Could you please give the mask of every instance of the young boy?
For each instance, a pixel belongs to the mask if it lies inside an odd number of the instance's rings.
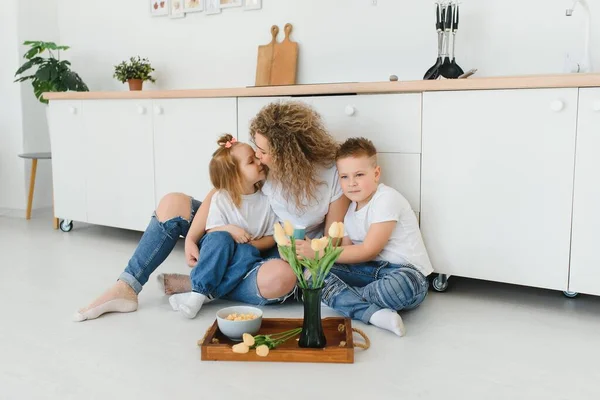
[[[344,218],[345,234],[342,243],[344,249],[326,281],[322,300],[329,306],[345,315],[393,332],[399,336],[405,335],[404,323],[396,311],[417,307],[425,298],[428,290],[427,277],[433,270],[423,242],[416,217],[407,200],[397,191],[379,182],[381,169],[377,162],[377,151],[370,140],[363,138],[351,138],[341,145],[336,158],[340,182],[344,193],[352,202]]]

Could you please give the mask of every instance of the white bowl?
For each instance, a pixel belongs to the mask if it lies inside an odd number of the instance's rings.
[[[244,333],[255,335],[259,330],[262,323],[263,311],[259,308],[247,306],[233,306],[219,310],[216,315],[219,329],[224,335],[235,341],[241,341]],[[257,316],[257,318],[251,320],[237,321],[227,320],[226,317],[232,313],[245,314],[253,314]]]

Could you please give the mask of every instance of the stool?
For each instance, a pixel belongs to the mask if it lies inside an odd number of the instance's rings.
[[[29,153],[19,154],[18,156],[24,159],[32,159],[32,164],[29,189],[27,209],[26,212],[26,218],[28,221],[31,217],[31,214],[33,199],[38,159],[51,159],[51,152],[42,152],[38,153]],[[54,229],[58,229],[58,218],[54,217],[53,224]]]

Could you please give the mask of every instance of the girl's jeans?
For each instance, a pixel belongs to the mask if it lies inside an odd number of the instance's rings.
[[[209,297],[219,297],[251,304],[262,305],[284,301],[286,295],[280,298],[268,299],[261,296],[256,281],[258,270],[264,261],[257,255],[253,246],[249,245],[237,245],[228,233],[222,232],[214,232],[203,237],[199,244],[200,248],[200,259],[192,278],[192,284],[194,288],[201,288],[201,292],[208,291]],[[186,237],[194,216],[202,203],[192,198],[191,203],[191,217],[189,221],[179,216],[163,222],[157,220],[156,215],[152,216],[151,220],[126,268],[119,278],[139,294],[152,273],[164,262],[175,246],[180,236]],[[209,260],[213,264],[205,270],[201,263],[205,260]],[[220,264],[217,271],[209,271],[215,264]],[[229,264],[222,263],[225,258],[229,258]],[[206,279],[202,286],[199,282]]]
[[[422,303],[428,293],[428,280],[424,275],[411,265],[401,265],[393,264],[383,261],[374,261],[358,264],[335,264],[325,281],[323,293],[323,302],[332,308],[346,316],[367,323],[375,312],[385,308],[398,311],[415,308]]]

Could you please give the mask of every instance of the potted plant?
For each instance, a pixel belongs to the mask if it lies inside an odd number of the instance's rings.
[[[323,330],[321,318],[321,302],[325,279],[333,265],[343,250],[340,244],[344,234],[344,226],[342,222],[334,222],[329,229],[329,237],[324,237],[320,239],[312,239],[311,248],[315,253],[314,258],[297,257],[294,228],[289,221],[285,221],[282,227],[278,222],[274,226],[274,237],[281,255],[288,262],[297,278],[298,284],[302,291],[304,310],[304,316],[303,325],[298,343],[299,347],[308,348],[324,348],[326,344],[326,338]],[[303,274],[306,268],[308,275]]]
[[[42,93],[47,92],[82,91],[89,91],[88,87],[82,80],[78,74],[70,69],[71,62],[64,60],[60,60],[60,51],[69,49],[69,46],[64,46],[58,45],[52,42],[34,41],[25,41],[23,44],[30,47],[23,57],[28,60],[16,71],[15,76],[19,76],[14,82],[22,82],[31,79],[35,97],[42,103],[47,104],[49,101],[42,98]],[[30,75],[22,76],[23,73],[36,65],[38,70]],[[47,57],[40,56],[46,51],[49,53]]]
[[[143,82],[145,81],[149,81],[153,83],[156,81],[150,74],[155,70],[151,65],[148,59],[138,57],[131,57],[128,61],[124,61],[115,66],[115,71],[113,76],[122,83],[128,82],[130,90],[142,90]]]

